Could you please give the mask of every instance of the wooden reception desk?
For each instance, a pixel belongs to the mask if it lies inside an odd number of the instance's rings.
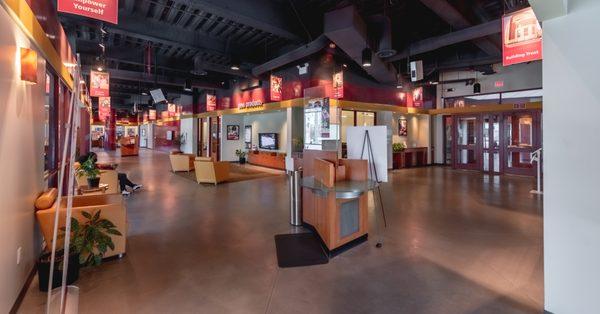
[[[303,190],[303,221],[314,228],[327,248],[331,251],[360,238],[366,238],[368,231],[368,191],[376,188],[376,182],[368,180],[368,165],[366,160],[359,160],[337,159],[337,152],[305,151],[303,158],[303,167],[304,177],[302,182]]]

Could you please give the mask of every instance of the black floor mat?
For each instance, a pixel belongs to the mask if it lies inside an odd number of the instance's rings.
[[[275,235],[275,241],[277,254],[278,264],[280,268],[307,266],[323,264],[327,264],[329,260],[318,238],[313,233],[298,233],[296,234],[285,234]]]

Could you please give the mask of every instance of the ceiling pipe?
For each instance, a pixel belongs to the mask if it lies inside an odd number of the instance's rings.
[[[389,17],[385,15],[377,15],[372,18],[373,22],[377,24],[378,28],[377,33],[377,40],[376,55],[382,59],[391,57],[396,55],[397,51],[393,48],[392,43],[392,28],[391,21]]]
[[[356,10],[354,6],[349,6],[344,8],[332,11],[325,14],[324,21],[324,34],[358,64],[362,64],[362,52],[364,48],[369,48],[367,26]],[[364,69],[368,74],[380,83],[389,84],[396,84],[397,79],[395,69],[381,60],[377,55],[372,55],[371,66]]]

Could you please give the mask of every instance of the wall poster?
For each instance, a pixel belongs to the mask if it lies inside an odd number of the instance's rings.
[[[333,74],[333,97],[337,99],[340,99],[344,97],[344,82],[343,71],[340,71]]]
[[[90,71],[90,97],[106,97],[110,96],[109,85],[110,78],[108,72]]]
[[[401,136],[406,136],[408,135],[407,126],[407,122],[406,118],[400,118],[398,121],[398,135]]]
[[[329,139],[330,135],[330,126],[331,126],[329,98],[316,98],[308,101],[308,103],[305,108],[304,120],[305,124],[305,147],[311,147],[314,145],[320,146],[323,139]]]
[[[502,38],[503,66],[538,60],[542,60],[542,29],[538,21],[532,8],[530,7],[504,15],[502,18]]]
[[[227,140],[239,140],[240,132],[240,126],[238,125],[227,125]]]
[[[282,99],[282,77],[274,76],[276,75],[271,75],[270,78],[270,100],[273,101],[281,101]]]
[[[111,101],[110,97],[99,97],[98,100],[98,112],[99,120],[103,122],[105,122],[108,117],[110,116],[111,110]]]

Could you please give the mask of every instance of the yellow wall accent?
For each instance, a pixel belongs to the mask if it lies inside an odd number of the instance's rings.
[[[60,54],[54,47],[47,37],[45,32],[37,20],[33,12],[25,0],[3,0],[0,1],[23,31],[39,49],[47,61],[55,70],[71,90],[74,88],[73,79],[67,68],[63,64]]]

